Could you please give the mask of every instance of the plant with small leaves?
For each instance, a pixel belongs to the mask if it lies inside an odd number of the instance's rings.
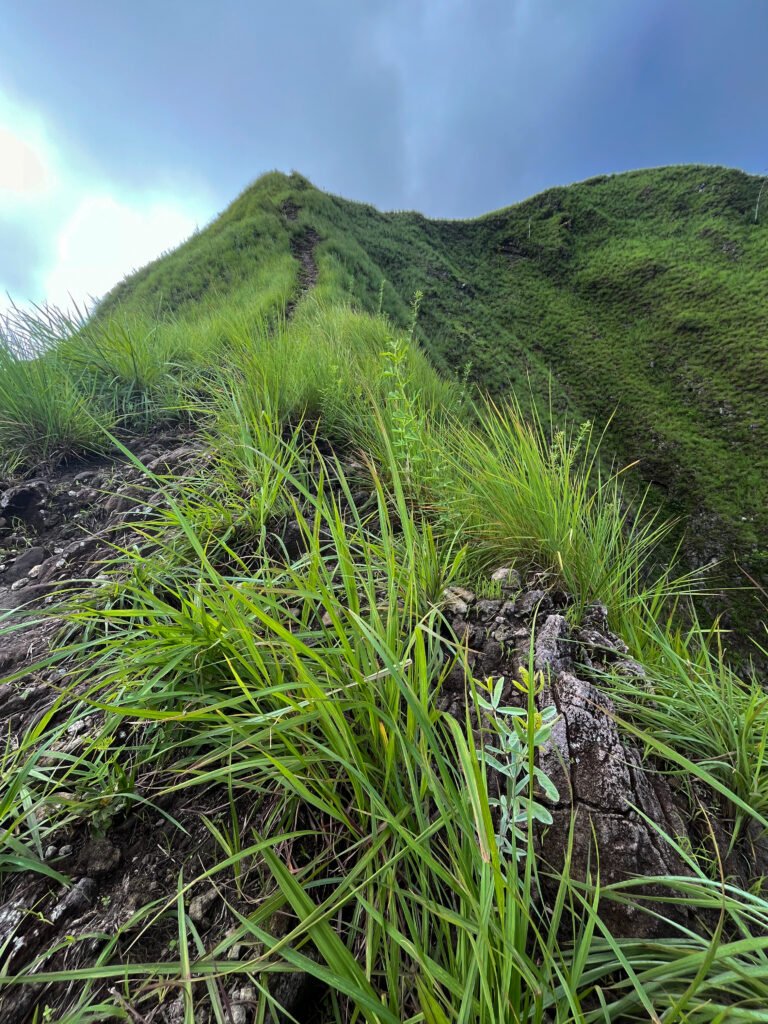
[[[501,857],[523,859],[527,850],[526,831],[534,820],[547,826],[552,823],[552,814],[537,798],[539,789],[552,804],[559,800],[558,790],[550,778],[535,762],[536,751],[548,741],[557,717],[557,710],[552,706],[537,711],[534,699],[543,687],[543,675],[535,672],[532,682],[528,670],[520,668],[520,680],[512,680],[513,684],[526,698],[526,707],[507,706],[502,702],[505,680],[502,675],[495,682],[490,678],[484,682],[488,697],[478,694],[477,701],[480,708],[486,712],[495,736],[495,743],[485,743],[477,753],[486,767],[496,770],[505,782],[502,793],[489,801],[499,812],[496,840]]]
[[[425,459],[423,444],[423,426],[419,408],[419,393],[414,389],[408,364],[408,356],[421,294],[417,292],[413,308],[413,320],[408,337],[397,334],[391,335],[387,347],[381,354],[383,365],[382,376],[387,385],[386,406],[390,421],[392,447],[400,470],[406,483],[414,486],[421,476],[419,470]]]
[[[460,408],[470,404],[471,398],[471,377],[473,366],[473,361],[469,358],[463,365],[461,372],[458,376],[459,389],[457,402]]]

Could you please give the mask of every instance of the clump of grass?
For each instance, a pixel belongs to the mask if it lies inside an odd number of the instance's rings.
[[[524,568],[539,571],[551,580],[560,582],[575,599],[575,615],[593,601],[606,604],[618,629],[644,600],[658,604],[660,596],[690,591],[696,579],[687,575],[674,580],[672,567],[660,568],[659,550],[674,526],[640,504],[632,506],[624,495],[621,470],[605,472],[600,463],[600,445],[588,423],[574,430],[567,427],[548,431],[536,413],[526,418],[515,399],[502,405],[488,404],[482,413],[480,430],[458,423],[454,425],[452,447],[455,481],[447,510],[452,517],[465,523],[479,562],[489,565],[519,561]]]
[[[572,878],[569,849],[552,904],[544,905],[532,824],[545,819],[534,755],[551,722],[538,719],[532,681],[517,731],[499,730],[498,679],[487,695],[440,613],[444,587],[488,564],[513,560],[565,585],[581,607],[600,599],[647,656],[649,701],[609,678],[630,732],[661,758],[725,800],[742,822],[765,826],[765,705],[756,686],[742,686],[689,638],[642,632],[678,584],[650,570],[668,528],[655,517],[629,513],[618,474],[601,472],[589,429],[551,434],[514,405],[481,409],[477,423],[453,422],[455,393],[385,319],[304,299],[290,324],[213,312],[178,365],[203,369],[200,379],[177,376],[191,417],[204,416],[208,460],[199,473],[153,483],[165,491],[164,509],[136,528],[137,543],[116,550],[110,580],[62,610],[73,642],[54,651],[43,667],[64,666],[55,707],[1,760],[0,871],[34,870],[66,882],[43,858],[46,840],[64,825],[84,821],[97,834],[129,806],[148,813],[155,778],[166,795],[217,788],[228,794],[228,821],[205,821],[218,850],[200,869],[180,871],[175,891],[138,909],[82,968],[56,970],[46,948],[22,977],[0,977],[0,985],[66,982],[77,992],[74,1018],[156,1006],[158,987],[179,986],[189,1018],[201,1006],[226,1019],[218,979],[225,976],[253,983],[261,1019],[276,1006],[268,982],[274,973],[304,970],[327,986],[324,1020],[445,1024],[539,1022],[759,1020],[768,999],[768,908],[764,896],[711,880],[690,851],[679,851],[691,875],[601,885],[600,877]],[[87,398],[86,380],[129,390],[171,372],[166,355],[183,335],[169,322],[164,349],[102,327],[73,385]],[[208,950],[187,911],[192,886],[214,883],[231,871],[239,900],[224,896],[237,927]],[[664,921],[674,939],[642,942],[614,938],[602,920],[606,901],[625,903]],[[440,710],[437,698],[445,676],[458,662],[467,677],[467,716],[458,721]],[[506,828],[485,770],[496,748],[510,780]],[[720,922],[693,933],[665,916],[667,900]],[[58,748],[57,741],[87,717],[99,727],[77,754]],[[172,918],[177,945],[158,961],[154,939]],[[296,922],[285,936],[273,935],[272,915],[290,907]],[[362,451],[351,479],[341,458],[346,445]],[[475,711],[486,704],[492,721],[478,735]],[[253,820],[241,814],[247,800],[266,810]],[[126,750],[115,739],[126,722],[133,726]],[[650,881],[663,895],[652,900],[638,889]],[[318,439],[331,436],[340,455],[331,457]],[[118,961],[128,943],[133,952],[129,971]],[[288,519],[295,543],[280,543]],[[253,955],[229,959],[242,942]]]
[[[641,727],[654,740],[684,755],[709,773],[738,798],[738,802],[725,801],[725,812],[734,819],[732,834],[735,841],[751,815],[744,810],[744,804],[755,814],[768,819],[768,695],[756,675],[739,675],[729,664],[719,629],[705,630],[695,618],[692,625],[685,630],[678,626],[664,628],[649,615],[647,622],[648,642],[645,647],[653,652],[653,658],[646,659],[645,676],[641,682],[614,674],[605,676],[603,683],[610,691],[620,711]],[[684,770],[679,773],[685,778],[689,773]]]
[[[125,429],[146,430],[160,419],[178,416],[182,380],[186,371],[194,367],[196,353],[180,338],[172,323],[142,323],[137,317],[131,322],[119,315],[107,320],[82,325],[60,343],[61,358],[80,370],[86,380],[90,381],[106,406],[112,405],[118,423]]]
[[[424,357],[385,317],[364,314],[344,304],[328,304],[309,295],[299,304],[290,323],[274,326],[265,321],[252,321],[239,317],[229,322],[226,379],[213,384],[214,407],[218,408],[216,429],[230,434],[237,431],[238,417],[232,418],[228,398],[220,401],[222,394],[236,393],[239,407],[250,417],[260,415],[265,403],[282,422],[321,421],[324,437],[359,448],[377,457],[381,466],[387,465],[386,446],[381,437],[382,424],[391,442],[401,447],[408,433],[410,458],[426,465],[427,459],[418,455],[424,429],[423,422],[425,411],[450,411],[456,400],[456,389],[437,374]],[[420,476],[412,469],[407,473],[411,478]]]
[[[21,354],[10,334],[0,329],[0,467],[7,472],[44,463],[55,463],[67,458],[101,451],[108,447],[105,430],[113,425],[112,417],[98,402],[94,393],[56,352],[42,351]]]
[[[120,981],[119,994],[139,1013],[157,1002],[157,986],[180,985],[189,1013],[221,1003],[216,975],[253,983],[259,1015],[275,1007],[268,980],[277,972],[306,971],[327,986],[322,1019],[339,1024],[352,1018],[385,1024],[411,1020],[492,1024],[664,1019],[757,1021],[768,996],[768,904],[759,896],[709,882],[689,855],[692,877],[653,880],[667,895],[650,901],[632,880],[611,886],[569,877],[569,851],[553,905],[543,906],[531,827],[500,834],[484,759],[493,755],[494,735],[478,738],[470,713],[464,722],[439,711],[436,702],[443,676],[464,654],[444,630],[437,598],[461,568],[461,551],[430,533],[408,499],[395,461],[369,480],[376,499],[372,512],[358,508],[342,469],[310,454],[319,473],[296,473],[294,463],[308,459],[296,436],[284,442],[294,449],[294,461],[262,455],[292,496],[304,543],[298,555],[277,557],[258,544],[247,568],[236,551],[198,527],[182,480],[166,496],[171,520],[153,534],[151,546],[126,550],[111,583],[71,608],[70,622],[85,631],[68,653],[80,659],[73,679],[89,679],[85,692],[65,687],[58,710],[10,762],[31,766],[9,792],[4,843],[34,862],[34,850],[66,815],[104,816],[106,798],[115,810],[135,792],[116,769],[114,738],[122,723],[134,723],[131,779],[162,770],[166,793],[200,791],[217,784],[230,794],[229,824],[207,822],[219,856],[179,878],[176,890],[136,911],[90,965],[57,972],[43,957],[25,977],[27,985],[65,981],[79,991],[78,1010],[118,1005],[109,991]],[[715,933],[695,934],[667,920],[675,939],[643,942],[615,939],[600,920],[604,901],[624,902],[664,919],[664,899],[721,915]],[[260,891],[245,910],[222,894],[238,925],[208,950],[189,919],[188,903],[193,885],[212,885],[232,870],[243,893]],[[528,709],[519,719],[526,739],[526,793],[516,792],[517,821],[536,814],[536,767],[530,760],[539,724],[530,687]],[[52,741],[75,720],[104,713],[102,730],[76,758],[56,752]],[[177,923],[177,955],[145,962],[137,955],[171,916]],[[239,801],[254,794],[275,811],[245,832],[240,830]],[[269,925],[276,911],[288,909],[295,915],[289,931],[277,938]],[[174,535],[184,535],[192,555],[180,565],[172,546]],[[134,950],[129,973],[116,956],[120,937]],[[228,953],[244,942],[254,955],[230,960]],[[470,683],[468,709],[480,702],[480,683]]]

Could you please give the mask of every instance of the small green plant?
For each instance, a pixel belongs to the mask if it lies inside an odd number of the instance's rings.
[[[387,348],[381,353],[383,364],[382,376],[388,388],[386,395],[386,405],[391,427],[391,444],[405,484],[412,485],[419,479],[419,472],[426,454],[423,447],[423,436],[418,408],[418,393],[415,393],[408,372],[409,341],[400,334],[392,334]]]
[[[552,804],[559,800],[558,790],[544,771],[535,764],[536,751],[548,741],[557,718],[557,709],[551,705],[539,712],[535,705],[535,697],[543,688],[543,674],[535,673],[532,684],[528,670],[521,666],[520,681],[513,680],[513,684],[526,698],[526,707],[506,706],[502,704],[505,677],[486,680],[487,698],[478,693],[477,704],[489,715],[497,742],[483,745],[477,755],[485,765],[495,770],[505,781],[504,791],[497,797],[491,797],[488,803],[500,812],[496,838],[500,854],[504,857],[524,858],[528,848],[525,829],[534,821],[547,825],[552,824],[551,812],[537,799],[539,789]]]
[[[459,390],[458,394],[457,403],[460,409],[470,405],[471,399],[471,377],[473,366],[473,360],[467,359],[464,364],[458,377]]]

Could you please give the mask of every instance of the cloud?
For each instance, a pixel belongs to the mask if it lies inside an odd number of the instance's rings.
[[[23,296],[28,297],[39,294],[42,282],[38,269],[42,267],[48,258],[48,241],[43,232],[35,231],[33,227],[21,221],[13,222],[9,220],[4,222],[0,213],[0,313],[6,301],[6,293],[19,298]]]
[[[204,223],[265,169],[299,170],[324,189],[388,208],[417,208],[432,216],[473,216],[549,187],[605,172],[676,162],[717,162],[760,172],[767,162],[759,129],[768,89],[768,66],[763,53],[768,24],[766,0],[624,0],[589,0],[568,4],[558,0],[401,0],[364,4],[356,0],[288,0],[279,6],[222,0],[214,6],[182,0],[136,0],[129,4],[28,0],[3,10],[3,56],[0,69],[0,192],[0,292],[11,286],[37,301],[70,291],[82,298],[182,240],[193,223]]]
[[[179,187],[180,198],[166,182],[164,188],[130,189],[101,174],[83,174],[83,164],[34,109],[13,104],[0,92],[0,315],[6,307],[5,294],[19,305],[48,303],[68,307],[72,301],[81,306],[101,297],[123,277],[181,243],[215,211],[210,194]]]
[[[49,183],[49,174],[41,155],[31,144],[6,127],[0,124],[0,197],[11,193],[15,198],[35,196],[44,193]]]
[[[47,302],[60,306],[68,305],[71,297],[80,302],[85,298],[100,298],[123,277],[154,259],[163,252],[179,244],[191,235],[197,225],[195,213],[168,199],[122,201],[109,194],[85,196],[59,230],[56,241],[55,263],[45,278],[45,293]]]
[[[297,169],[324,188],[384,205],[399,205],[405,186],[402,161],[402,99],[399,73],[380,53],[376,41],[388,5],[350,0],[330,0],[324,4],[292,0],[280,5],[255,4],[246,0],[223,0],[215,5],[178,0],[96,4],[81,0],[62,5],[52,0],[16,4],[3,20],[3,56],[0,83],[40,108],[66,130],[68,143],[77,153],[78,164],[128,189],[155,187],[162,178],[178,189],[184,181],[195,191],[204,181],[213,183],[219,209],[264,171]]]

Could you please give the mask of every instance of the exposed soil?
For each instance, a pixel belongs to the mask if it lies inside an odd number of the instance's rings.
[[[299,263],[299,273],[298,277],[299,291],[295,298],[291,300],[286,309],[286,315],[289,319],[300,299],[316,285],[318,274],[318,269],[314,254],[315,247],[320,242],[320,235],[311,227],[305,229],[300,233],[292,237],[290,245],[292,255]]]
[[[21,480],[0,480],[0,614],[9,610],[52,605],[63,588],[71,588],[75,580],[82,586],[99,573],[102,560],[111,556],[113,546],[137,520],[142,519],[160,499],[156,487],[130,460],[100,458],[80,462]],[[133,446],[137,455],[150,472],[159,476],[200,464],[201,447],[192,434],[176,429],[171,433],[160,432]]]

